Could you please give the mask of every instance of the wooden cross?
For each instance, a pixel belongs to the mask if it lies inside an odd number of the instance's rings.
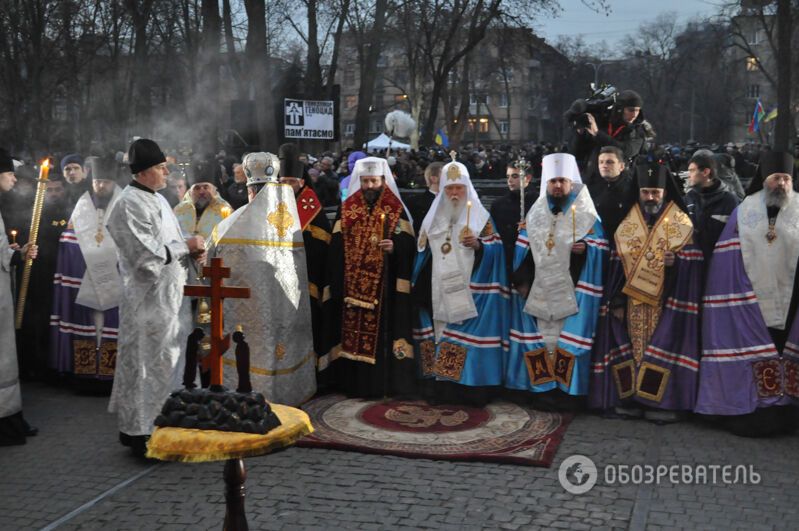
[[[204,266],[202,272],[203,276],[210,279],[210,286],[198,285],[185,285],[183,295],[197,297],[209,297],[211,314],[211,351],[210,355],[211,377],[211,385],[221,386],[223,373],[222,360],[222,355],[230,346],[230,335],[223,336],[223,299],[228,298],[250,298],[250,289],[243,287],[222,287],[223,279],[230,277],[230,268],[224,267],[222,258],[216,257],[211,259],[211,267]]]

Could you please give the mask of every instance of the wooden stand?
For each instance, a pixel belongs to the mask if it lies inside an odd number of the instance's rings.
[[[244,504],[246,492],[245,483],[247,475],[243,459],[228,459],[225,464],[223,476],[225,483],[226,512],[223,529],[226,531],[248,531],[248,525],[246,517]]]

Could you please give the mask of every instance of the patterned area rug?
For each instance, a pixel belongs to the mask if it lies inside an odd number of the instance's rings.
[[[310,416],[316,432],[298,441],[297,446],[312,448],[322,448],[430,459],[480,461],[549,467],[571,419],[570,415],[537,411],[506,402],[494,402],[483,408],[444,405],[432,406],[422,401],[375,400],[349,399],[341,395],[326,395],[307,403],[303,408]]]

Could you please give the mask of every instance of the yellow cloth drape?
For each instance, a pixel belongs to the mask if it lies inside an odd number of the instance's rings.
[[[203,462],[242,458],[266,454],[276,449],[292,445],[299,439],[313,432],[313,427],[307,414],[299,409],[277,404],[269,404],[282,423],[279,427],[263,435],[223,431],[190,429],[169,427],[156,428],[148,443],[147,457],[167,461],[194,462]]]

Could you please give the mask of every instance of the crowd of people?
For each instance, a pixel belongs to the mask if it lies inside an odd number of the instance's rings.
[[[208,300],[183,296],[184,285],[203,282],[203,266],[216,256],[232,269],[228,284],[251,287],[251,298],[225,301],[225,330],[246,335],[250,357],[231,351],[224,356],[224,384],[241,392],[260,391],[270,401],[298,406],[319,393],[336,391],[353,397],[418,396],[432,403],[466,403],[479,406],[499,397],[550,410],[594,410],[604,415],[670,423],[696,412],[743,436],[789,432],[797,426],[796,401],[799,397],[799,328],[796,266],[799,261],[799,198],[793,190],[798,166],[790,153],[723,146],[652,147],[639,95],[625,90],[609,118],[590,116],[576,130],[572,146],[478,147],[449,155],[440,149],[379,157],[356,151],[312,157],[287,143],[275,151],[182,164],[150,139],[136,139],[123,157],[69,154],[57,161],[48,180],[37,183],[29,167],[0,151],[1,242],[0,342],[13,347],[0,354],[0,444],[20,444],[38,431],[24,421],[17,369],[26,377],[70,376],[78,385],[111,387],[110,411],[117,413],[120,442],[141,456],[163,402],[176,387],[209,386]],[[15,286],[31,262],[31,280],[20,329],[14,330]],[[486,208],[473,180],[505,179],[508,191]],[[46,187],[37,242],[28,243],[35,187]],[[406,187],[425,188],[411,197],[399,191]],[[324,208],[336,207],[332,224]]]

